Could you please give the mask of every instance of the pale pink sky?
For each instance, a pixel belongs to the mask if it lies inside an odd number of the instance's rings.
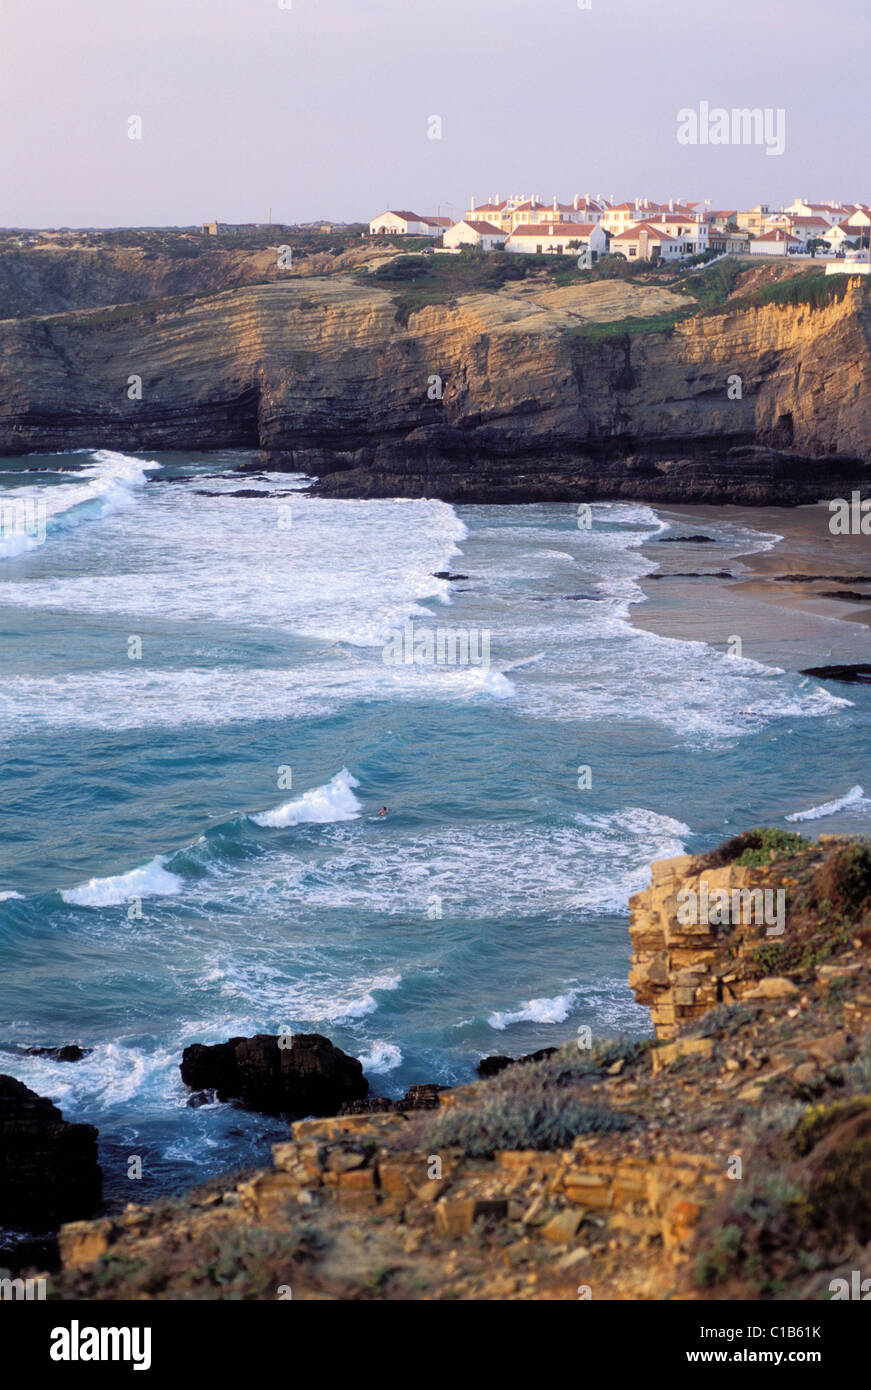
[[[0,0],[0,226],[192,224],[213,217],[228,221],[299,220],[366,220],[388,206],[460,215],[468,197],[516,191],[566,199],[576,192],[704,199],[722,208],[797,197],[871,200],[867,66],[871,25],[869,0],[702,0],[595,0],[583,11],[576,0],[293,0],[288,10],[271,0]],[[705,101],[713,106],[786,109],[786,153],[773,158],[758,146],[681,146],[676,141],[677,111]],[[443,139],[427,139],[427,120],[437,114],[443,121]],[[128,116],[142,117],[143,140],[128,140]]]

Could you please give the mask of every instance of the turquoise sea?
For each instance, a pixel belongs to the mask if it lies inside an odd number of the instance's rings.
[[[334,501],[313,497],[301,475],[240,472],[245,454],[129,456],[102,451],[0,461],[0,564],[2,820],[0,871],[0,1067],[55,1101],[67,1118],[97,1125],[109,1202],[140,1201],[261,1160],[286,1125],[216,1103],[190,1108],[177,1069],[184,1045],[262,1031],[319,1031],[361,1059],[375,1091],[396,1095],[416,1081],[470,1081],[479,1057],[560,1043],[587,1023],[598,1033],[647,1034],[650,1018],[628,991],[628,896],[647,882],[650,860],[711,846],[740,829],[810,812],[798,829],[869,829],[869,689],[837,686],[633,628],[628,618],[659,538],[678,527],[644,504],[594,504],[588,530],[572,505],[452,507],[439,501]],[[476,634],[478,664],[383,659],[410,621],[419,652],[440,628]],[[704,567],[740,566],[740,556],[778,544],[776,535],[725,520],[714,523]],[[25,1047],[75,1042],[93,1050],[76,1065],[28,1055]],[[131,1154],[143,1158],[142,1181],[126,1178]]]

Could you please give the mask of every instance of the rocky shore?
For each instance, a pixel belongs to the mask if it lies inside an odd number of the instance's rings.
[[[650,887],[632,899],[633,989],[651,1011],[655,1037],[650,1043],[596,1042],[585,1035],[516,1064],[495,1058],[488,1081],[427,1094],[424,1105],[371,1110],[353,1101],[340,1116],[295,1121],[268,1169],[215,1181],[181,1199],[61,1227],[61,1269],[50,1278],[49,1298],[458,1299],[821,1299],[871,1255],[867,1195],[871,1174],[871,849],[865,840],[824,836],[814,843],[787,832],[762,830],[741,835],[710,854],[655,863]],[[688,922],[681,906],[704,887],[705,894],[785,893],[784,931],[773,931],[767,919]]]

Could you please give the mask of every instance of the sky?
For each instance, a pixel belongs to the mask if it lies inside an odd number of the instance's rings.
[[[717,208],[786,204],[796,197],[871,201],[868,55],[871,48],[870,0],[730,0],[722,5],[666,0],[104,0],[0,0],[0,226],[128,226],[267,221],[366,221],[389,207],[459,218],[469,201],[517,192],[568,201],[575,193],[704,201]],[[677,113],[702,109],[783,111],[784,150],[767,155],[765,144],[681,144]],[[141,139],[130,137],[134,116],[141,120]]]

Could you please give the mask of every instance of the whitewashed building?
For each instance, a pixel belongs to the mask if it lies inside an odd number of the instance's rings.
[[[442,238],[444,247],[451,249],[466,245],[479,247],[486,251],[503,248],[509,234],[487,221],[464,219],[446,230]]]
[[[546,224],[522,224],[515,228],[505,244],[506,251],[524,254],[558,254],[562,255],[579,254],[581,249],[588,248],[593,262],[607,251],[608,239],[601,225],[588,223],[553,222]]]
[[[402,211],[388,210],[370,221],[369,227],[370,235],[386,234],[391,235],[432,236],[438,235],[451,226],[451,218],[426,215],[420,215],[411,211]]]
[[[791,251],[801,251],[803,244],[799,239],[783,228],[774,228],[756,237],[749,242],[748,249],[751,255],[766,255],[785,256]]]
[[[669,232],[668,228],[648,222],[641,222],[611,237],[610,246],[611,253],[623,255],[627,260],[657,260],[668,261],[680,259],[686,254],[683,248],[683,241]]]

